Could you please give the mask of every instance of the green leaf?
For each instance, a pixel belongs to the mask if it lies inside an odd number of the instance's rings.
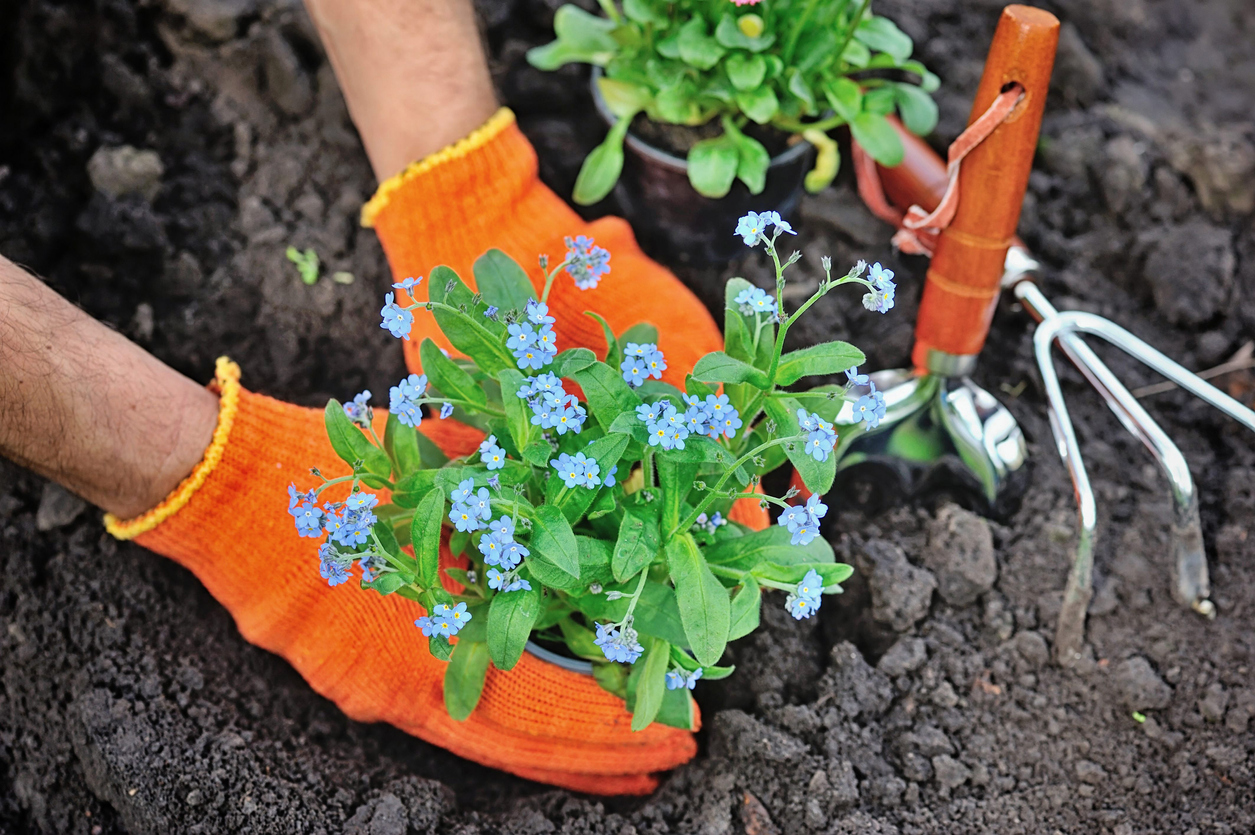
[[[725,305],[724,318],[725,350],[728,355],[744,362],[752,362],[754,358],[752,342],[753,337],[750,327],[735,301],[736,297],[745,290],[754,287],[743,278],[732,278],[725,284]]]
[[[656,723],[685,730],[693,730],[694,721],[693,701],[687,688],[680,688],[675,690],[666,690],[663,696],[661,706],[655,718]]]
[[[842,563],[796,563],[784,565],[772,562],[763,562],[752,568],[752,575],[763,580],[792,584],[801,582],[809,571],[813,570],[820,575],[824,588],[840,584],[847,580],[853,573],[853,567]]]
[[[689,181],[698,193],[709,198],[720,198],[726,196],[736,175],[739,162],[739,153],[735,143],[728,135],[699,141],[690,148],[687,156]]]
[[[913,60],[901,62],[900,67],[919,76],[921,80],[919,85],[922,90],[927,93],[931,93],[937,90],[940,85],[940,81],[938,77],[927,69],[921,62]]]
[[[790,544],[792,534],[784,527],[773,525],[765,530],[749,533],[744,536],[720,541],[706,547],[704,553],[709,564],[748,572],[759,564],[769,562],[783,565],[809,563],[819,563],[832,564],[835,559],[831,545],[821,537],[817,537],[805,546]]]
[[[438,468],[443,466],[449,459],[440,448],[423,433],[416,431],[416,441],[423,465],[428,468]]]
[[[429,649],[433,657],[442,661],[449,661],[453,651],[453,646],[449,642],[447,638],[443,636],[434,635],[429,638]]]
[[[712,352],[702,357],[695,366],[692,373],[695,378],[704,382],[735,383],[748,383],[765,391],[769,385],[766,373],[724,352]]]
[[[656,326],[646,322],[642,322],[633,325],[623,332],[619,338],[619,342],[625,345],[629,342],[639,344],[657,343],[659,336]]]
[[[752,90],[760,86],[766,74],[766,61],[760,56],[737,53],[728,57],[724,65],[730,81],[737,90],[744,91]]]
[[[883,115],[867,112],[863,112],[850,122],[851,135],[867,153],[883,166],[894,167],[900,164],[904,157],[904,149],[900,138]]]
[[[387,480],[391,470],[391,464],[386,453],[374,445],[348,417],[339,401],[331,399],[325,408],[324,413],[326,431],[333,449],[341,459],[352,467],[357,460],[362,460],[367,471]]]
[[[652,101],[653,95],[648,87],[602,76],[597,79],[597,85],[608,108],[617,118],[631,118],[638,112],[646,108]]]
[[[652,724],[661,706],[666,691],[665,678],[670,659],[670,646],[665,642],[654,638],[644,637],[642,643],[646,645],[642,671],[636,687],[636,696],[631,727],[633,731],[640,731]]]
[[[752,90],[741,91],[736,94],[735,99],[738,108],[749,118],[757,124],[767,124],[775,117],[779,109],[779,101],[775,92],[770,85],[764,85]]]
[[[610,469],[617,464],[630,440],[628,435],[614,433],[606,435],[594,441],[582,450],[586,456],[596,460],[599,466],[600,477],[603,481]],[[560,509],[567,520],[574,524],[584,515],[596,497],[598,490],[580,487],[561,490],[553,504]]]
[[[839,59],[856,69],[866,68],[871,58],[871,53],[867,46],[852,38],[847,44]]]
[[[904,61],[910,58],[913,48],[913,43],[910,37],[903,32],[888,18],[872,16],[860,22],[855,31],[855,38],[872,49],[888,54],[898,61]]]
[[[527,447],[522,450],[522,455],[525,461],[535,467],[542,468],[547,467],[550,459],[555,452],[547,440],[540,439],[532,442]]]
[[[897,105],[897,98],[895,88],[886,85],[870,89],[864,95],[863,107],[865,112],[886,116],[894,112]]]
[[[392,494],[392,503],[400,507],[412,509],[416,508],[426,494],[436,488],[435,479],[438,470],[429,469],[415,471],[398,482]]]
[[[628,19],[641,24],[653,24],[662,26],[668,24],[669,20],[665,11],[655,8],[655,3],[650,0],[623,0],[623,10]]]
[[[616,581],[625,582],[651,563],[659,549],[658,513],[643,509],[629,508],[625,514],[620,526],[612,557],[612,572]]]
[[[580,347],[569,349],[558,354],[553,361],[548,371],[560,378],[570,377],[574,372],[584,369],[596,362],[596,355],[589,349]]]
[[[524,311],[529,300],[537,299],[532,283],[521,266],[501,250],[493,248],[474,261],[473,270],[478,291],[486,302],[504,311],[511,310]]]
[[[506,593],[498,592],[492,599],[488,613],[487,647],[493,663],[500,670],[510,670],[517,664],[531,635],[532,628],[541,611],[541,593],[539,588],[535,587],[530,590],[520,590]]]
[[[842,373],[853,366],[863,365],[866,358],[862,351],[846,342],[827,342],[787,353],[782,356],[777,370],[776,383],[782,386],[792,385],[804,376],[831,375]]]
[[[602,362],[597,362],[571,375],[583,390],[587,404],[600,425],[604,427],[609,427],[620,413],[633,411],[642,400],[629,388],[619,372]]]
[[[775,33],[765,33],[754,38],[750,38],[740,31],[734,18],[731,14],[725,14],[720,20],[716,28],[715,39],[722,45],[730,49],[745,49],[755,53],[762,52],[775,43]]]
[[[862,110],[862,91],[857,83],[846,77],[839,77],[830,81],[822,88],[828,102],[833,111],[847,122],[853,121]]]
[[[595,632],[577,623],[571,617],[563,617],[558,623],[567,647],[577,656],[592,661],[605,661],[605,656],[601,648],[596,645]]]
[[[756,579],[752,576],[746,576],[740,588],[732,598],[730,606],[730,628],[728,638],[730,642],[751,633],[757,629],[760,623],[761,605],[761,589]]]
[[[605,662],[593,664],[593,676],[600,687],[614,695],[626,700],[627,696],[627,681],[631,671],[622,664]]]
[[[578,545],[570,526],[561,509],[552,505],[542,505],[536,509],[530,545],[531,557],[550,564],[576,579],[580,578]]]
[[[452,345],[471,359],[482,369],[490,373],[515,365],[513,357],[505,348],[500,339],[470,315],[459,310],[435,309],[433,313],[435,320]],[[429,295],[432,301],[446,303],[455,308],[469,300],[471,294],[454,271],[444,266],[438,266],[432,270],[429,276]],[[445,287],[453,283],[453,292],[447,294]]]
[[[692,83],[682,83],[677,86],[661,90],[655,98],[654,107],[658,120],[673,124],[694,125],[703,122],[703,112],[696,99],[696,91]],[[651,113],[651,118],[656,114]]]
[[[612,556],[612,543],[593,537],[576,535],[580,556],[580,580],[583,585],[587,586],[597,583],[606,584],[613,580],[611,564]]]
[[[835,478],[836,464],[836,454],[829,454],[824,462],[818,461],[805,451],[805,434],[801,431],[796,414],[800,405],[799,401],[792,398],[769,398],[764,405],[767,414],[778,426],[777,437],[795,437],[784,445],[787,457],[794,466],[809,491],[823,495],[830,490]]]
[[[691,488],[698,469],[696,465],[678,461],[660,455],[657,459],[658,477],[663,496],[663,506],[661,522],[661,528],[665,533],[673,530],[680,521],[681,508]]]
[[[412,427],[402,424],[394,413],[389,413],[386,423],[383,441],[386,452],[395,458],[400,469],[399,478],[419,471],[422,466],[422,458],[418,442],[417,431]]]
[[[439,567],[441,531],[444,519],[445,505],[444,496],[439,490],[433,490],[427,494],[419,504],[411,523],[411,539],[418,565],[418,581],[425,588],[430,589],[439,587]]]
[[[377,592],[382,596],[386,596],[394,593],[407,584],[403,575],[399,572],[388,572],[379,575],[376,579],[368,583],[364,582],[360,586],[365,589],[371,589]]]
[[[432,384],[444,396],[466,401],[484,408],[487,404],[487,398],[482,388],[463,368],[446,356],[432,340],[424,339],[420,347],[420,358],[423,370]]]
[[[570,61],[580,61],[603,66],[617,53],[619,46],[611,34],[616,27],[613,21],[594,15],[574,5],[566,4],[558,9],[554,17],[554,28],[557,39],[549,44],[529,50],[527,56],[529,63],[541,70],[551,71]]]
[[[516,396],[517,392],[524,385],[524,376],[516,369],[502,369],[496,376],[502,390],[503,407],[505,411],[507,427],[516,449],[524,451],[532,441],[534,428],[531,423],[526,401]]]
[[[584,315],[594,319],[600,324],[607,346],[604,363],[612,368],[618,368],[621,362],[621,351],[617,340],[609,323],[598,313],[591,311],[586,311]]]
[[[694,16],[680,28],[677,43],[680,59],[686,63],[701,70],[708,70],[714,67],[727,52],[715,38],[708,34],[705,20],[699,16]]]
[[[684,448],[657,452],[660,457],[665,456],[665,460],[693,463],[714,463],[724,465],[721,470],[737,459],[730,451],[706,436],[691,435],[684,442]]]
[[[592,205],[605,198],[613,188],[621,173],[624,160],[623,143],[632,118],[625,117],[618,120],[610,129],[604,141],[591,151],[581,166],[573,191],[572,199],[579,205]]]
[[[489,649],[485,643],[468,641],[463,639],[453,649],[451,659],[444,678],[444,702],[450,717],[456,721],[466,721],[479,702],[485,681],[489,662]]]
[[[731,137],[737,148],[738,156],[737,178],[743,182],[752,194],[760,194],[764,189],[767,170],[770,164],[770,156],[764,146],[757,140],[741,132],[733,120],[725,117],[723,122],[727,135]]]
[[[710,570],[700,551],[690,535],[685,532],[667,544],[666,551],[671,578],[675,585],[680,617],[694,655],[701,664],[717,664],[726,646],[730,623],[730,604],[727,591]]]
[[[805,112],[809,114],[815,112],[816,108],[816,102],[813,94],[802,73],[795,69],[789,75],[788,90],[802,102],[805,106]]]
[[[840,167],[840,155],[837,143],[821,130],[811,128],[803,131],[803,137],[815,147],[817,151],[815,166],[805,177],[804,184],[808,192],[817,193],[831,184]]]
[[[903,83],[894,84],[898,109],[904,125],[913,133],[920,136],[926,135],[934,129],[938,120],[938,106],[931,97],[919,87]]]

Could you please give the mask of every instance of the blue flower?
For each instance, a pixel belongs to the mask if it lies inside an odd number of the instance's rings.
[[[539,332],[537,336],[536,344],[543,357],[543,364],[547,364],[557,355],[556,336],[552,326],[546,325]]]
[[[648,376],[658,379],[662,379],[662,372],[668,368],[663,354],[653,343],[640,346],[645,350],[643,359],[647,367]]]
[[[368,539],[369,528],[374,524],[375,518],[374,514],[368,510],[356,512],[346,507],[337,512],[330,511],[326,514],[324,529],[332,541],[344,546],[349,547],[364,544]]]
[[[894,272],[885,268],[878,262],[872,265],[868,274],[868,278],[877,288],[892,287],[893,285]]]
[[[800,598],[810,599],[817,609],[823,592],[823,583],[822,578],[817,571],[811,569],[797,585],[794,594]]]
[[[370,390],[365,390],[355,396],[352,401],[343,404],[343,409],[346,415],[353,422],[363,426],[369,425],[370,411],[369,402],[371,395]]]
[[[438,623],[429,616],[423,616],[414,621],[415,626],[419,628],[424,636],[428,637],[438,633]]]
[[[476,508],[466,503],[453,502],[448,517],[458,531],[465,532],[472,532],[480,529],[484,526]]]
[[[623,350],[624,355],[628,356],[644,358],[651,344],[642,344],[627,342]]]
[[[722,419],[713,418],[710,423],[709,436],[715,439],[722,435],[728,438],[734,438],[743,424],[736,409],[728,408]]]
[[[639,387],[648,377],[648,373],[643,358],[636,356],[626,356],[620,364],[623,379],[632,387]]]
[[[828,509],[827,505],[823,503],[822,498],[817,494],[812,494],[807,500],[805,504],[805,508],[815,526],[818,526],[819,520],[824,518]]]
[[[509,350],[513,351],[534,345],[536,338],[536,334],[533,328],[528,323],[511,323],[506,327],[510,337],[507,339],[506,346]]]
[[[532,590],[529,582],[519,577],[512,571],[503,573],[494,568],[488,570],[488,582],[489,588],[506,593],[521,590]]]
[[[600,467],[596,460],[587,457],[581,451],[573,456],[565,453],[561,454],[556,461],[551,461],[549,465],[555,468],[567,488],[582,486],[594,489],[600,485]]]
[[[478,549],[483,557],[486,565],[497,565],[501,564],[502,548],[502,540],[495,534],[490,533],[482,536],[478,545]]]
[[[394,337],[408,339],[413,320],[413,314],[395,303],[393,292],[385,295],[385,304],[380,312],[382,319],[381,328],[389,331]]]
[[[684,688],[693,690],[697,681],[702,678],[703,672],[703,668],[699,668],[691,672],[687,672],[683,670],[669,670],[666,675],[666,686],[668,690],[672,690]]]
[[[455,607],[451,607],[446,604],[437,604],[433,610],[433,619],[437,619],[449,624],[450,631],[442,634],[450,634],[455,635],[474,618],[467,610],[466,602],[460,602]]]
[[[844,372],[850,385],[867,385],[871,382],[868,374],[859,374],[857,365],[848,369]]]
[[[503,590],[505,593],[521,590],[531,590],[532,588],[530,584],[527,580],[520,578],[516,576]]]
[[[821,601],[817,599],[813,599],[801,597],[791,592],[786,598],[786,609],[795,620],[807,619],[820,609]]]
[[[441,406],[439,414],[440,419],[446,419],[452,415],[455,407],[449,402],[444,402]]]
[[[514,518],[504,515],[489,523],[489,530],[503,542],[508,542],[513,540],[515,528]]]
[[[501,470],[504,466],[506,456],[504,451],[497,443],[495,435],[490,434],[480,445],[478,449],[481,457],[481,462],[485,464],[488,470]]]
[[[819,520],[825,515],[827,508],[816,496],[814,505],[809,499],[806,505],[792,505],[787,507],[778,519],[778,525],[786,527],[792,535],[790,544],[797,545],[806,545],[815,539],[819,532]]]
[[[790,234],[796,234],[791,225],[784,221],[778,213],[774,211],[769,211],[760,214],[760,221],[765,225],[773,225],[777,232],[786,232]]]
[[[711,417],[698,398],[692,396],[690,404],[683,415],[684,427],[689,434],[698,435],[707,434]],[[690,400],[690,396],[685,395],[686,402]]]
[[[870,393],[859,398],[854,405],[854,413],[857,418],[866,424],[866,429],[875,429],[886,415],[886,407],[883,393],[875,389],[874,383]]]
[[[753,314],[762,313],[775,314],[778,310],[776,300],[762,289],[757,287],[752,287],[741,291],[735,298],[734,302],[748,312]]]
[[[602,277],[610,271],[609,263],[610,253],[603,248],[596,246],[591,238],[581,235],[574,238],[566,237],[565,242],[567,247],[566,260],[566,270],[580,290],[587,290],[595,288]]]
[[[716,511],[712,516],[708,517],[706,513],[700,513],[695,521],[694,528],[699,528],[713,535],[719,527],[726,525],[726,521],[722,516],[720,512]]]
[[[613,487],[616,483],[617,465],[612,466],[603,482],[603,486],[608,488]]]
[[[389,410],[396,415],[399,422],[406,426],[417,427],[421,424],[422,416],[420,405],[420,400],[427,390],[428,382],[426,375],[420,375],[410,374],[396,386],[391,387],[389,393]]]
[[[746,246],[753,247],[759,242],[760,236],[765,232],[766,224],[758,213],[751,211],[739,219],[734,233],[741,237]]]
[[[348,570],[350,561],[341,556],[331,544],[324,543],[320,546],[318,554],[320,561],[320,575],[328,581],[328,585],[332,587],[346,582],[349,578]]]
[[[423,278],[421,276],[416,278],[412,277],[405,278],[401,282],[391,285],[395,288],[409,292],[417,285],[422,282]]]
[[[795,532],[801,526],[808,523],[809,517],[804,507],[799,505],[788,505],[778,518],[777,522],[779,526],[786,527],[791,533]]]
[[[659,446],[664,450],[685,449],[685,441],[690,434],[684,424],[684,420],[673,404],[661,401],[663,405],[657,420],[648,423],[649,441],[650,446]]]
[[[549,315],[549,310],[547,304],[534,300],[528,300],[526,307],[526,313],[529,320],[536,325],[552,324],[556,321],[554,317]]]
[[[552,428],[556,429],[559,435],[564,435],[568,430],[580,434],[588,413],[578,404],[578,400],[572,395],[566,395],[565,404],[553,412]]]
[[[489,305],[483,313],[484,317],[491,320],[496,320],[499,309],[497,306]]]
[[[870,269],[869,278],[873,286],[863,298],[862,302],[865,308],[872,312],[887,313],[894,305],[896,288],[893,281],[894,273],[884,268],[877,262]]]
[[[458,486],[450,494],[450,501],[456,503],[465,502],[470,498],[474,491],[474,481],[472,477],[459,482]]]
[[[314,490],[303,494],[297,492],[293,483],[288,489],[290,499],[289,506],[289,512],[294,518],[297,531],[299,536],[312,538],[320,536],[322,532],[322,519],[325,513],[313,503],[317,500]]]
[[[381,556],[372,554],[367,554],[362,556],[359,561],[359,565],[362,571],[362,581],[366,583],[373,582],[382,573],[384,568],[387,564],[385,559]]]
[[[628,626],[623,626],[621,631],[617,625],[609,625],[597,623],[596,628],[597,636],[594,643],[601,648],[606,658],[612,662],[635,663],[644,651],[643,647],[636,641],[637,633]]]
[[[530,551],[526,547],[519,543],[511,541],[502,544],[502,549],[501,566],[512,569],[518,566],[524,558],[530,556]]]
[[[485,487],[478,489],[477,494],[468,500],[467,505],[478,518],[481,522],[480,527],[485,526],[481,523],[487,522],[491,516],[491,507],[489,490]]]
[[[799,407],[797,414],[799,425],[807,434],[805,445],[805,452],[817,461],[824,462],[833,451],[837,438],[833,425],[826,422],[816,414],[808,413],[803,409]]]
[[[635,412],[637,416],[638,420],[647,424],[658,420],[663,406],[665,405],[665,401],[659,401],[652,404],[642,404],[636,407]]]
[[[494,474],[488,477],[487,480],[488,487],[492,490],[497,491],[500,489],[500,478]]]

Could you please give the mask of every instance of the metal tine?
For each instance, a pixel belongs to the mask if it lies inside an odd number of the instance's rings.
[[[1174,594],[1179,602],[1208,617],[1214,617],[1214,607],[1209,599],[1210,587],[1199,516],[1197,492],[1185,458],[1176,445],[1114,374],[1079,336],[1069,331],[1058,335],[1059,347],[1099,393],[1126,429],[1143,443],[1152,454],[1169,482],[1174,511],[1170,535],[1170,548],[1174,570]],[[1015,286],[1014,293],[1032,316],[1040,321],[1057,316],[1058,312],[1031,281],[1023,281]]]
[[[1060,452],[1072,476],[1080,510],[1081,536],[1065,595],[1056,636],[1056,656],[1062,664],[1079,659],[1082,645],[1085,613],[1092,591],[1092,562],[1097,509],[1050,351],[1053,343],[1079,332],[1101,337],[1254,431],[1255,413],[1111,321],[1086,312],[1068,311],[1045,318],[1034,334],[1035,355],[1047,392],[1051,424]],[[1174,539],[1183,540],[1177,555],[1178,597],[1187,593],[1206,594],[1206,566],[1198,523],[1197,498],[1191,493],[1191,499],[1185,507],[1179,506],[1173,526]],[[1113,396],[1124,388],[1105,366],[1098,364],[1109,378],[1101,380]],[[1215,614],[1209,601],[1195,597],[1196,609],[1207,616]],[[1144,430],[1152,427],[1166,441],[1161,429],[1142,411]],[[1187,540],[1197,531],[1197,547]],[[1078,339],[1083,354],[1092,352]],[[1169,440],[1166,447],[1176,450]]]

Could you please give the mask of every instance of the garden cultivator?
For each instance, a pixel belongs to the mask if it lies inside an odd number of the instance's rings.
[[[873,211],[904,229],[894,239],[907,251],[928,252],[927,233],[941,226],[916,328],[915,372],[879,372],[873,379],[891,386],[885,393],[887,413],[881,427],[842,444],[843,467],[870,458],[885,467],[904,460],[918,461],[928,448],[918,440],[918,426],[925,417],[953,440],[961,461],[995,510],[1009,497],[1024,460],[1023,438],[1008,411],[967,379],[985,337],[1000,289],[1009,289],[1038,323],[1033,343],[1048,402],[1050,424],[1060,453],[1072,479],[1079,508],[1080,534],[1056,630],[1055,658],[1066,665],[1081,658],[1085,615],[1092,593],[1092,565],[1097,522],[1096,502],[1054,365],[1055,344],[1100,394],[1125,428],[1146,445],[1169,480],[1174,510],[1169,538],[1178,600],[1206,617],[1214,617],[1195,486],[1181,451],[1081,337],[1097,335],[1255,431],[1255,413],[1111,321],[1086,312],[1055,310],[1033,281],[1039,264],[1013,235],[1036,140],[1050,72],[1055,34],[1044,12],[1013,6],[1004,10],[973,110],[974,116],[984,112],[993,93],[1013,80],[1025,87],[1024,101],[970,155],[955,178],[954,148],[950,168],[922,141],[900,130],[907,151],[903,165],[884,170],[855,152],[860,192]],[[930,231],[922,210],[958,200],[950,180],[957,179],[960,201],[947,228],[942,219]],[[975,241],[971,224],[991,226],[991,206],[1002,209],[1001,239],[989,234]],[[904,217],[885,200],[914,207]],[[970,243],[955,261],[954,239]],[[1008,55],[1013,30],[1019,51]]]

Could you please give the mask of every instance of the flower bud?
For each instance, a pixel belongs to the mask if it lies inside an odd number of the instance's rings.
[[[756,38],[762,35],[765,27],[763,19],[758,14],[748,14],[739,18],[737,24],[739,31],[748,38]]]

